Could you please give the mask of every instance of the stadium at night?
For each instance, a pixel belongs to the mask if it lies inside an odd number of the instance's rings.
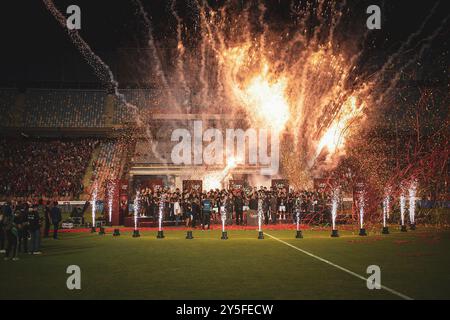
[[[310,0],[246,1],[173,0],[85,1],[44,0],[7,5],[10,16],[3,19],[0,85],[0,275],[0,299],[289,300],[382,299],[450,299],[450,257],[449,34],[450,16],[443,1],[344,1]],[[211,315],[217,310],[193,309],[181,304],[172,311],[178,315]],[[236,302],[237,310],[225,309],[225,314],[251,314]]]

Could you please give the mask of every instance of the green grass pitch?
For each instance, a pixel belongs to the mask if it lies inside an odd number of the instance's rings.
[[[130,233],[124,233],[119,237],[86,233],[62,233],[60,240],[43,239],[44,254],[40,256],[20,255],[20,261],[0,261],[0,299],[402,299],[386,290],[368,290],[365,281],[343,271],[336,266],[344,268],[364,277],[368,277],[366,270],[369,265],[378,265],[381,269],[381,284],[414,299],[450,299],[450,232],[418,226],[418,230],[401,233],[391,228],[391,235],[371,234],[367,237],[361,237],[349,231],[340,233],[341,238],[330,238],[330,231],[304,230],[304,239],[295,239],[295,231],[266,231],[284,243],[265,235],[265,240],[258,240],[256,231],[229,231],[229,240],[220,240],[220,230],[204,231],[194,230],[194,240],[186,240],[184,231],[165,230],[165,239],[156,239],[155,231],[141,231],[141,238],[132,238]],[[66,286],[66,268],[70,265],[78,265],[81,269],[81,290],[68,290]],[[329,264],[290,247],[286,243],[290,244],[334,264]]]

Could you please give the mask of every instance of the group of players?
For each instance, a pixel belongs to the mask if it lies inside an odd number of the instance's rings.
[[[217,189],[203,192],[195,189],[180,191],[180,189],[171,190],[167,188],[161,188],[157,186],[153,189],[149,188],[141,188],[139,193],[140,205],[140,216],[153,217],[156,221],[162,213],[165,220],[173,220],[177,226],[181,220],[185,221],[186,226],[208,228],[210,224],[220,222],[223,214],[227,225],[235,224],[240,225],[247,223],[245,217],[254,216],[261,212],[265,224],[281,222],[296,222],[296,213],[314,211],[319,202],[324,201],[323,196],[315,192],[295,191],[284,188],[266,187],[229,190],[223,189]]]
[[[4,260],[19,260],[19,253],[38,255],[42,254],[41,247],[41,236],[49,237],[50,227],[53,224],[53,239],[57,239],[59,225],[62,219],[61,212],[56,201],[44,203],[43,199],[34,203],[30,202],[24,202],[8,201],[1,206],[0,217],[0,253],[4,253]]]

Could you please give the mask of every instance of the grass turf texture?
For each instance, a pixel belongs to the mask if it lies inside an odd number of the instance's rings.
[[[229,230],[229,240],[220,240],[220,230],[206,231],[194,230],[194,240],[185,240],[185,231],[173,231],[166,229],[164,239],[156,239],[156,232],[141,232],[141,238],[132,238],[129,232],[115,238],[110,234],[103,236],[87,233],[63,233],[60,240],[43,239],[44,254],[40,256],[21,255],[19,261],[0,261],[0,299],[400,299],[386,290],[368,290],[364,281],[298,251],[267,236],[262,240],[257,240],[257,231]],[[374,264],[381,267],[381,284],[415,299],[450,299],[450,232],[424,228],[417,230],[402,234],[391,227],[391,234],[360,237],[349,231],[340,231],[341,238],[330,238],[330,231],[304,231],[304,239],[295,239],[295,230],[268,231],[271,235],[365,277],[367,266]],[[68,290],[66,286],[66,267],[72,263],[81,267],[81,290]]]

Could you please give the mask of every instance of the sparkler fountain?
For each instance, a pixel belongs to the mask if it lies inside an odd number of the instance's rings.
[[[339,198],[339,190],[337,187],[334,191],[333,189],[332,204],[331,212],[332,224],[332,230],[331,237],[339,237],[338,230],[336,229],[335,220],[336,222],[337,213]]]
[[[164,208],[164,204],[165,196],[161,194],[161,198],[159,204],[159,208],[158,229],[157,238],[160,239],[164,238],[164,234],[162,228],[163,212]]]
[[[300,230],[300,213],[302,201],[300,197],[296,197],[298,198],[295,198],[295,209],[296,227],[297,232],[295,235],[296,238],[299,239],[303,238],[302,230]]]
[[[113,200],[115,189],[115,184],[113,181],[109,181],[108,196],[108,209],[109,223],[110,227],[112,224],[112,220],[113,204]]]
[[[138,215],[140,207],[139,205],[140,197],[140,193],[141,192],[137,191],[134,201],[133,205],[134,209],[134,228],[132,237],[140,237],[140,235],[137,223],[138,221]]]
[[[258,239],[264,239],[264,237],[262,229],[262,225],[263,209],[263,199],[260,197],[258,200],[258,209],[257,213],[258,219]]]
[[[96,183],[94,186],[94,189],[92,195],[92,200],[91,204],[92,208],[92,222],[91,233],[95,233],[96,231],[96,223],[95,225],[96,211],[97,193],[98,192],[97,185]]]
[[[405,212],[406,202],[406,198],[404,194],[401,194],[400,199],[400,206],[401,224],[401,231],[403,232],[407,232],[407,229],[405,223]]]
[[[360,227],[359,236],[367,236],[366,229],[365,231],[364,224],[364,217],[365,201],[364,192],[365,191],[361,192],[359,199],[359,211]]]
[[[389,234],[389,229],[387,225],[387,219],[389,218],[390,204],[390,200],[388,195],[387,194],[383,202],[383,225],[382,234]]]
[[[225,231],[225,222],[227,217],[226,204],[225,206],[224,204],[223,209],[221,212],[222,230],[222,234],[221,239],[223,240],[227,240],[228,238],[227,231]]]
[[[409,212],[410,224],[410,228],[411,230],[415,230],[416,229],[415,220],[415,201],[417,186],[417,182],[415,181],[413,181],[410,186],[409,191]]]

